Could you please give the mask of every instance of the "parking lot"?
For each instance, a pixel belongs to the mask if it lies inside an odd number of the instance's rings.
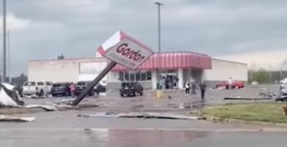
[[[205,121],[197,120],[182,120],[160,119],[117,118],[78,117],[79,114],[91,114],[97,112],[151,112],[186,113],[191,111],[194,107],[193,106],[201,103],[199,95],[187,95],[182,91],[173,90],[171,91],[164,91],[164,97],[158,100],[155,95],[155,91],[147,90],[143,96],[121,98],[118,91],[108,91],[106,96],[94,97],[87,97],[79,104],[96,104],[99,106],[78,110],[61,111],[32,113],[26,114],[21,114],[21,116],[32,116],[37,118],[34,122],[24,123],[2,122],[0,128],[0,135],[2,135],[0,142],[0,146],[18,146],[27,147],[32,145],[51,146],[77,146],[81,145],[88,146],[94,145],[111,146],[146,146],[149,141],[151,146],[161,146],[174,145],[185,146],[198,143],[203,144],[213,139],[213,143],[220,145],[227,140],[235,140],[241,137],[242,132],[250,136],[245,138],[241,138],[242,142],[251,140],[248,138],[257,138],[256,129],[261,129],[260,126],[249,126],[236,124],[217,124]],[[224,101],[223,97],[258,97],[258,93],[265,88],[271,91],[277,91],[279,86],[273,85],[264,85],[262,86],[249,86],[243,89],[237,90],[221,90],[209,89],[204,104],[212,104],[229,103],[232,101]],[[44,104],[59,103],[68,100],[74,99],[70,97],[49,97],[51,98],[35,99],[23,98],[27,104]],[[190,104],[190,108],[181,107],[181,104]],[[178,143],[174,138],[176,136],[182,139]],[[261,133],[262,137],[267,137],[269,133]],[[274,140],[279,134],[271,134]],[[196,139],[201,137],[202,141]],[[253,135],[250,131],[254,131]],[[229,132],[227,136],[225,132]],[[233,144],[231,141],[229,144]]]
[[[121,97],[117,90],[110,90],[106,92],[106,96],[92,97],[88,97],[84,99],[82,103],[97,104],[100,106],[92,109],[99,111],[114,111],[118,112],[143,111],[150,111],[163,112],[168,111],[179,112],[187,110],[185,108],[179,109],[181,107],[180,105],[190,106],[190,108],[194,108],[193,106],[200,105],[204,102],[201,101],[199,92],[198,90],[196,95],[189,95],[185,94],[183,90],[165,90],[161,98],[156,98],[156,91],[152,90],[146,90],[143,96],[129,97]],[[276,85],[257,85],[255,86],[248,86],[242,89],[225,90],[215,89],[208,89],[206,93],[206,97],[203,105],[209,105],[226,103],[235,102],[253,102],[255,101],[241,100],[223,100],[227,97],[242,98],[260,98],[259,93],[268,91],[273,92],[277,92],[280,86]],[[39,104],[59,103],[68,100],[72,100],[75,98],[67,97],[50,97],[52,98],[36,99],[32,99],[24,98],[24,101],[28,104]],[[271,99],[267,101],[272,101]]]

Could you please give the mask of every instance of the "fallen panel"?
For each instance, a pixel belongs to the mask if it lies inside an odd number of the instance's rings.
[[[5,122],[31,122],[35,120],[35,117],[18,117],[10,116],[0,115],[0,121]]]
[[[154,119],[175,119],[192,120],[198,120],[202,118],[200,118],[195,116],[181,115],[174,114],[160,113],[93,113],[95,114],[91,114],[77,115],[80,117],[94,117],[117,118],[137,118]]]
[[[52,105],[42,105],[33,104],[29,105],[26,105],[25,108],[41,108],[47,111],[55,111],[56,109],[56,107]]]
[[[6,83],[1,83],[0,86],[0,104],[2,107],[5,106],[10,106],[14,107],[16,106],[20,106],[24,105],[24,101],[20,98],[17,92],[17,91],[13,85]]]
[[[198,117],[193,116],[181,115],[173,114],[157,113],[125,113],[127,114],[122,113],[124,114],[119,114],[119,117],[125,118],[123,117],[131,118],[129,117],[144,118],[149,118],[166,119],[177,119],[194,120],[198,120]]]
[[[252,101],[257,100],[270,100],[273,98],[237,98],[231,97],[227,97],[223,99],[226,100],[248,100]]]
[[[119,118],[119,115],[115,113],[111,113],[103,112],[104,113],[100,113],[88,114],[79,114],[78,117],[91,117],[106,118]]]

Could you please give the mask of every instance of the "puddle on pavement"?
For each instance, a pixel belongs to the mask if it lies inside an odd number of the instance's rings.
[[[33,146],[50,147],[60,147],[64,146],[75,147],[97,146],[124,147],[144,147],[148,146],[163,147],[175,147],[173,146],[182,147],[190,146],[205,147],[213,146],[228,147],[232,146],[235,147],[269,147],[276,142],[276,145],[284,146],[287,142],[286,137],[287,133],[278,133],[270,132],[272,133],[256,132],[251,133],[249,132],[232,132],[226,133],[198,131],[170,130],[132,130],[110,129],[96,129],[72,130],[27,130],[17,131],[8,130],[0,132],[0,146],[13,147],[29,147]]]
[[[159,131],[153,130],[117,130],[119,129],[113,130],[112,130],[90,131],[88,129],[84,131],[85,136],[89,138],[91,142],[95,142],[100,141],[106,142],[108,146],[127,147],[135,147],[157,146],[159,147],[164,146],[162,147],[173,145],[171,146],[176,145],[179,143],[185,142],[186,143],[190,142],[195,139],[207,137],[209,133],[207,132],[189,131],[185,131],[157,130]]]

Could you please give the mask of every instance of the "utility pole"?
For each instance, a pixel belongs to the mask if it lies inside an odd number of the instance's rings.
[[[163,5],[163,4],[159,2],[155,2],[156,6],[157,4],[158,10],[158,52],[161,53],[161,19],[160,10],[160,6]]]
[[[10,40],[10,33],[8,29],[7,34],[7,47],[8,61],[8,71],[9,83],[12,83],[11,72],[11,68],[12,70],[11,65],[11,55]]]
[[[2,78],[2,82],[6,82],[6,0],[3,0],[3,69]]]
[[[161,49],[161,24],[160,9],[161,5],[163,5],[163,3],[157,2],[154,3],[157,5],[158,13],[158,64],[160,67],[161,63],[161,55],[160,57]],[[159,73],[158,71],[159,77],[159,82],[160,84],[161,76],[161,68],[159,68]]]

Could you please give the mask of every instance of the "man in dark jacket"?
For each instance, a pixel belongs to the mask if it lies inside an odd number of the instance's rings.
[[[204,82],[201,82],[200,86],[201,96],[202,101],[205,97],[206,85]]]

